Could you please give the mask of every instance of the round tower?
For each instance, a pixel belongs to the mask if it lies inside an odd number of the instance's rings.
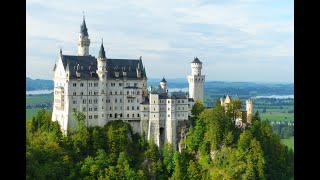
[[[252,98],[248,98],[250,99],[246,100],[246,104],[247,118],[247,122],[250,123],[251,123],[251,118],[253,115],[253,106],[254,100]]]
[[[89,56],[89,49],[90,41],[88,33],[88,29],[87,29],[85,21],[85,17],[83,15],[83,22],[81,26],[80,24],[80,31],[78,41],[78,56]]]
[[[160,84],[161,88],[165,90],[166,91],[167,86],[167,82],[164,77],[160,82]]]
[[[202,63],[197,57],[191,62],[192,75],[200,76],[201,75]]]
[[[191,61],[191,66],[192,74],[188,76],[189,90],[189,98],[193,98],[196,101],[198,99],[202,101],[203,101],[204,88],[205,76],[203,75],[201,75],[202,63],[196,56],[192,62]]]

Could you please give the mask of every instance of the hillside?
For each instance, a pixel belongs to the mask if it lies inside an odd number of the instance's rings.
[[[26,77],[26,91],[38,90],[53,89],[54,85],[52,80],[33,79]]]

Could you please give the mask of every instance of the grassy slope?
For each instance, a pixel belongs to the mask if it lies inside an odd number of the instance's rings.
[[[36,104],[48,102],[52,103],[53,101],[53,94],[42,94],[40,95],[26,96],[26,105],[31,104]],[[42,108],[35,108],[31,109],[26,109],[26,120],[31,120],[33,116],[36,116],[37,112]],[[48,110],[51,111],[52,111],[52,108]]]
[[[294,137],[291,137],[287,139],[281,139],[281,141],[284,145],[288,146],[288,148],[293,150],[294,152]]]

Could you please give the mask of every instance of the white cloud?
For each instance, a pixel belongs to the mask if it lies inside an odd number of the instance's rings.
[[[82,13],[84,9],[91,42],[90,53],[96,57],[103,36],[107,55],[112,58],[138,58],[142,56],[149,77],[165,76],[175,78],[185,78],[190,72],[189,63],[195,55],[201,57],[207,67],[217,68],[219,72],[227,72],[231,70],[226,66],[241,67],[241,74],[231,71],[220,79],[236,79],[244,81],[251,76],[249,72],[253,65],[257,68],[261,66],[271,68],[275,75],[287,78],[288,82],[294,80],[290,73],[293,72],[293,2],[285,2],[280,4],[272,1],[253,0],[229,1],[200,1],[194,0],[180,1],[151,1],[147,0],[139,1],[117,1],[113,0],[93,2],[83,1],[61,1],[27,0],[26,37],[27,45],[27,75],[30,74],[48,79],[53,77],[46,72],[50,72],[61,46],[64,54],[77,54],[77,40],[79,29],[82,19]],[[215,79],[221,76],[207,68],[203,68],[208,79]],[[269,76],[262,71],[255,76],[258,80],[267,81]],[[279,63],[287,63],[292,71],[284,71]],[[220,63],[230,63],[225,66]]]

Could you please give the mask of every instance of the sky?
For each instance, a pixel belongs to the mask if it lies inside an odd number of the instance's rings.
[[[97,57],[102,39],[104,43],[107,58],[132,59],[137,59],[141,56],[148,78],[170,79],[179,78],[186,78],[191,72],[190,62],[197,56],[203,64],[202,74],[206,75],[206,81],[276,82],[294,82],[294,0],[164,0],[141,0],[137,1],[121,0],[102,0],[98,1],[70,0],[66,1],[32,0],[26,0],[26,76],[35,79],[52,79],[54,63],[58,60],[61,47],[64,55],[77,55],[77,42],[84,13],[90,41],[90,55]]]

